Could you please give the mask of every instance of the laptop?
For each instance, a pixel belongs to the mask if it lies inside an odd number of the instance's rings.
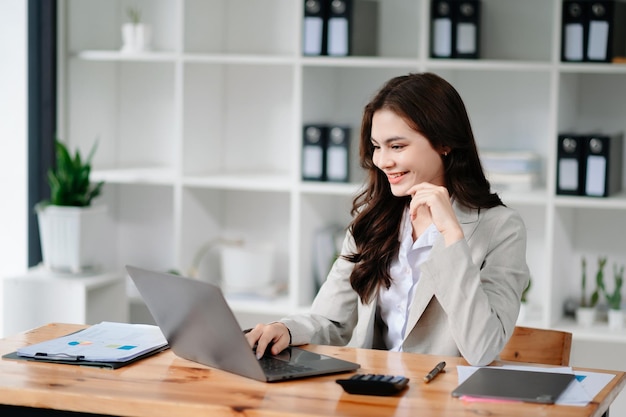
[[[575,378],[574,374],[506,369],[494,367],[484,367],[477,370],[455,389],[452,393],[452,397],[471,397],[519,401],[546,404],[553,404]]]
[[[295,347],[289,347],[276,356],[267,353],[258,361],[224,296],[220,287],[206,282],[126,265],[127,271],[174,353],[183,358],[225,371],[260,381],[271,382],[343,372],[353,371],[359,368],[359,364],[311,352]]]

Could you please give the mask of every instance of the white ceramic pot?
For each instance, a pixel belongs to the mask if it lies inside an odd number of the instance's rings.
[[[106,218],[106,206],[76,207],[48,205],[37,207],[37,212],[43,260],[44,265],[50,270],[57,272],[72,273],[82,273],[96,270],[102,266],[103,252],[102,241],[103,229]]]
[[[221,260],[222,276],[221,285],[225,293],[233,294],[250,293],[257,293],[255,294],[267,293],[273,284],[274,272],[274,247],[269,243],[262,243],[254,244],[246,243],[241,245],[233,244],[226,244],[221,247]]]
[[[593,325],[595,321],[596,315],[596,309],[588,307],[578,307],[576,311],[576,319],[579,325],[585,327],[589,327]]]
[[[122,52],[129,53],[137,53],[146,51],[150,49],[151,37],[152,34],[150,25],[144,24],[138,24],[126,23],[122,25]]]
[[[622,329],[624,326],[624,315],[622,310],[616,309],[608,309],[608,320],[609,328],[615,330]]]

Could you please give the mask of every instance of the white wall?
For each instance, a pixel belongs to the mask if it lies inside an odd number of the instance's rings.
[[[27,2],[23,0],[0,0],[0,116],[0,202],[0,277],[24,272],[28,265],[27,248],[27,71]],[[3,328],[2,308],[0,308],[0,335],[4,335]],[[0,306],[4,305],[0,285]]]

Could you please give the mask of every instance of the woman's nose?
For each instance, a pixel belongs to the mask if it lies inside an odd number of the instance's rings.
[[[382,150],[378,150],[378,151],[375,155],[373,161],[375,165],[381,169],[387,168],[393,166],[393,160],[388,153]]]

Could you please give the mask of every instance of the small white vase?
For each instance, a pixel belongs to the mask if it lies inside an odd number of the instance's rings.
[[[596,315],[596,309],[588,307],[579,307],[576,311],[576,319],[579,325],[585,327],[589,327],[593,325],[595,321]]]
[[[608,309],[608,320],[609,328],[615,330],[622,329],[624,326],[624,315],[622,310],[616,309]]]
[[[137,53],[146,51],[150,49],[151,35],[152,34],[150,25],[144,24],[138,24],[126,23],[122,25],[122,52],[129,53]]]

